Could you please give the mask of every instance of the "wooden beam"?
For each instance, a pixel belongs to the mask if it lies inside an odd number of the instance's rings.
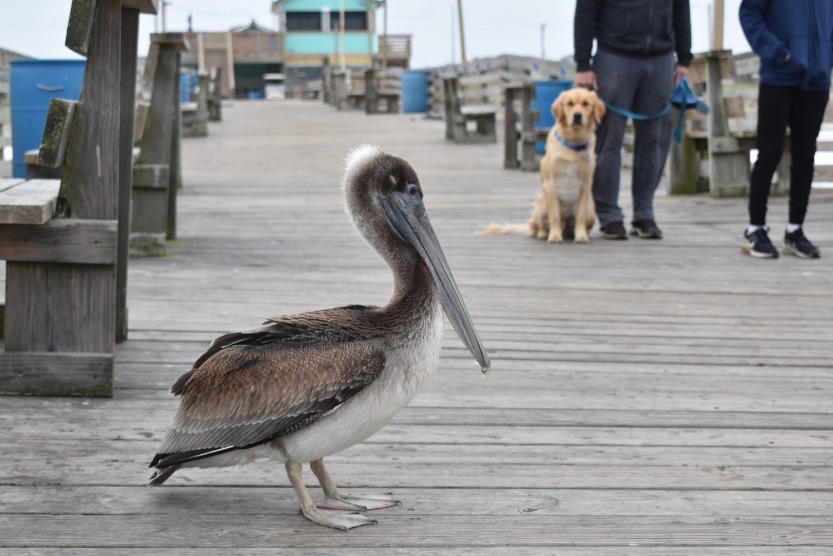
[[[155,33],[151,35],[151,44],[168,45],[173,45],[177,51],[186,51],[190,50],[190,45],[184,33]]]
[[[50,101],[38,156],[38,165],[54,169],[62,166],[66,152],[77,102],[53,97]]]
[[[38,225],[46,223],[54,216],[57,204],[58,193],[60,186],[60,180],[29,180],[17,184],[0,192],[0,224],[33,224]]]
[[[5,225],[0,228],[0,259],[8,261],[90,264],[112,264],[116,262],[117,247],[116,243],[117,221],[65,219],[54,219],[43,225]]]
[[[97,0],[73,0],[70,13],[65,44],[68,48],[83,56],[87,56],[91,38],[97,3]]]
[[[149,14],[158,14],[158,0],[122,0],[122,8],[129,9],[137,9],[139,12]]]
[[[18,352],[6,351],[0,354],[0,394],[5,395],[11,394],[47,396],[113,396],[113,354],[109,353]]]

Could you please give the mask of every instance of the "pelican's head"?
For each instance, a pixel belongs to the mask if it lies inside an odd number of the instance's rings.
[[[395,268],[398,261],[415,260],[427,267],[436,285],[446,315],[460,338],[480,365],[484,373],[490,369],[489,358],[478,336],[431,224],[423,202],[423,191],[416,173],[408,162],[371,145],[363,145],[352,150],[347,156],[344,183],[347,213],[364,239]]]

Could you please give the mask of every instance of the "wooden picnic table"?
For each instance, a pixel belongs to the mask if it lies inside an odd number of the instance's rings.
[[[445,141],[442,122],[397,115],[381,118],[302,101],[236,101],[224,109],[224,123],[203,140],[184,143],[177,242],[170,244],[166,258],[132,259],[129,269],[130,337],[116,349],[114,398],[7,398],[0,401],[0,556],[32,552],[54,555],[105,554],[296,555],[379,556],[383,554],[523,556],[819,554],[833,552],[833,467],[830,463],[833,432],[833,327],[833,190],[814,190],[806,228],[823,253],[820,260],[758,261],[742,255],[739,248],[746,200],[658,194],[655,205],[663,241],[604,242],[594,228],[589,245],[553,245],[519,236],[480,237],[473,232],[492,222],[525,222],[538,187],[538,175],[502,169],[502,144],[458,145]],[[484,378],[452,331],[447,330],[438,370],[422,393],[381,433],[329,460],[335,477],[347,492],[394,494],[404,505],[375,513],[380,524],[344,533],[319,527],[302,518],[280,463],[258,463],[241,468],[180,471],[164,488],[145,488],[149,464],[177,407],[167,390],[219,334],[256,327],[264,316],[353,303],[381,304],[392,287],[388,269],[354,232],[345,215],[339,181],[348,148],[371,141],[410,160],[422,180],[429,214],[494,365]],[[786,212],[786,199],[770,200],[774,237]]]

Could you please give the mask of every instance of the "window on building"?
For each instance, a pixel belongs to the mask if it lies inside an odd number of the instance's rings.
[[[345,31],[363,31],[368,29],[366,12],[357,12],[345,11]],[[333,31],[338,30],[340,22],[340,15],[339,11],[335,10],[331,14],[331,27]]]
[[[321,12],[315,11],[317,12],[286,12],[286,31],[321,31]]]

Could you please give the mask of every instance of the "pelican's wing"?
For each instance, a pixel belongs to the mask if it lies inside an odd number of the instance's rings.
[[[269,327],[253,332],[230,334],[217,339],[191,370],[174,383],[172,392],[182,397],[175,419],[150,467],[166,467],[237,449],[255,446],[308,425],[331,411],[372,382],[385,368],[385,356],[377,341],[370,339],[333,338],[331,333],[317,332],[297,324],[274,323]],[[321,341],[321,334],[329,336],[329,341]]]

